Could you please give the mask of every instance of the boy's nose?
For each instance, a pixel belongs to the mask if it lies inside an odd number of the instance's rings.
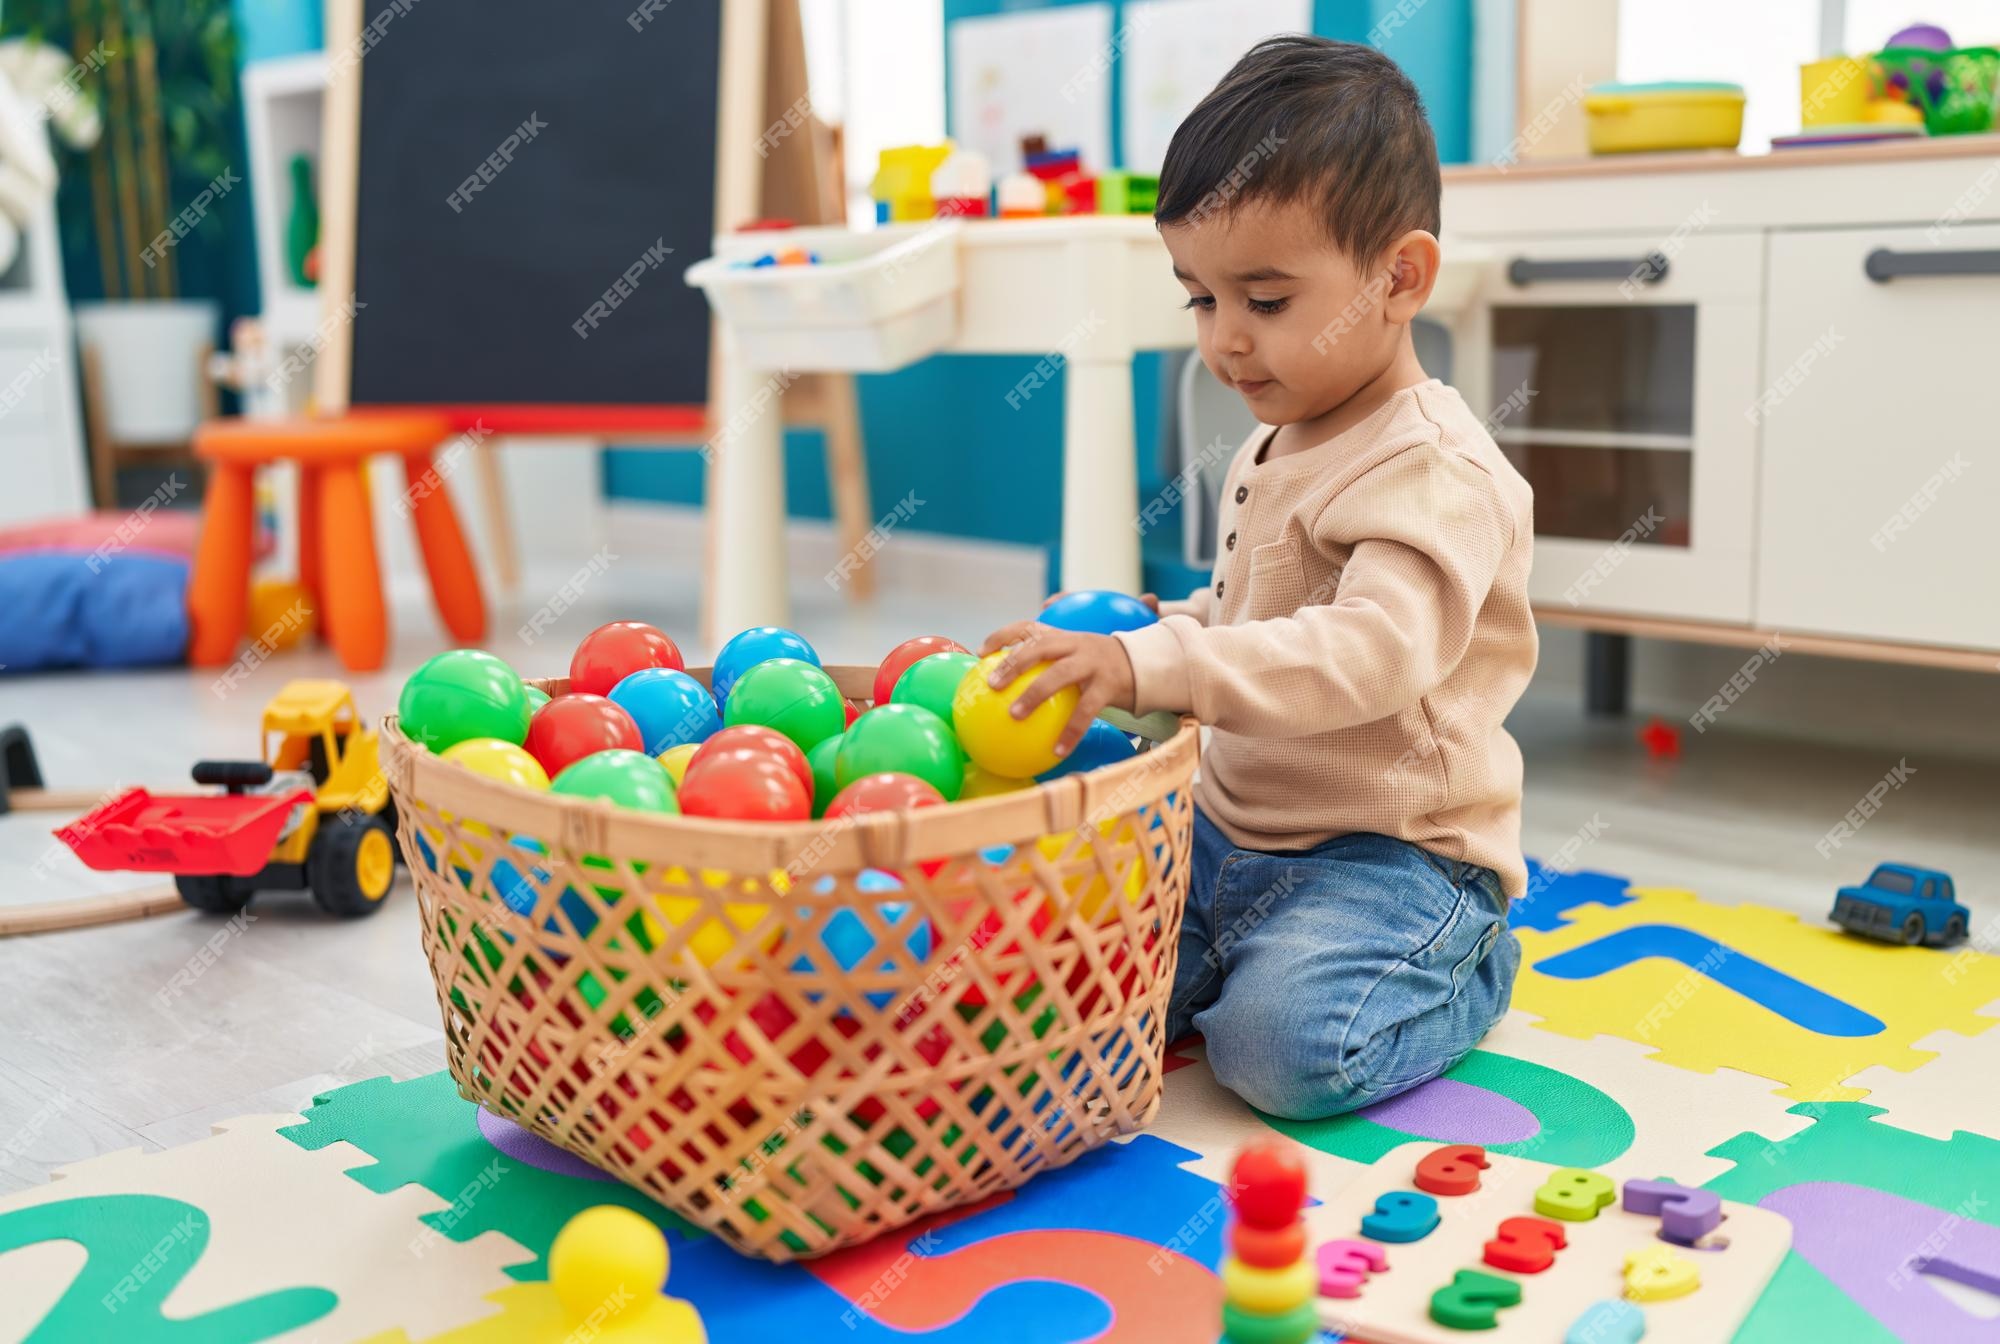
[[[1233,355],[1249,354],[1253,346],[1248,325],[1238,317],[1218,317],[1213,329],[1213,339],[1218,352]]]

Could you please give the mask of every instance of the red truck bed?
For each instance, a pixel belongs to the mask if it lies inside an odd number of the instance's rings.
[[[252,876],[264,868],[292,807],[312,803],[313,793],[303,789],[281,795],[210,795],[155,796],[143,788],[131,788],[55,833],[89,868],[102,871],[141,871],[188,875]]]

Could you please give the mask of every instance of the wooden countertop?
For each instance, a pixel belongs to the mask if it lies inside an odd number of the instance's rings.
[[[1729,150],[1618,154],[1575,159],[1527,160],[1503,166],[1487,163],[1444,166],[1442,173],[1444,183],[1487,184],[1502,182],[1710,171],[1888,163],[1921,160],[2000,156],[2000,134],[1980,134],[1782,150],[1764,154],[1744,154]]]

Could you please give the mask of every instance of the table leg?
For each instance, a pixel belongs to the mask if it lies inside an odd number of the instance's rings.
[[[746,367],[734,351],[724,348],[723,403],[717,408],[722,430],[715,437],[710,468],[709,526],[715,531],[715,563],[711,566],[710,609],[704,616],[704,627],[717,642],[753,625],[784,624],[788,617],[785,533],[785,468],[783,450],[782,382],[770,371]]]
[[[1130,358],[1096,358],[1071,356],[1064,369],[1064,415],[1061,589],[1100,588],[1137,594],[1142,581],[1138,530],[1137,467]]]
[[[243,635],[247,616],[254,529],[254,469],[246,464],[216,460],[210,463],[203,507],[203,521],[189,582],[187,602],[191,626],[189,661],[193,666],[223,666],[234,658]]]
[[[314,612],[321,638],[330,641],[321,598],[321,563],[319,467],[306,462],[298,462],[295,467],[297,479],[296,506],[296,535],[298,579],[310,609]]]
[[[442,478],[428,453],[406,456],[403,461],[412,522],[427,571],[433,595],[442,622],[461,644],[478,644],[486,632],[486,612],[477,574],[458,518]]]
[[[330,628],[329,640],[345,668],[351,671],[371,671],[382,667],[387,643],[387,622],[369,500],[362,473],[365,463],[344,460],[320,468],[321,581],[325,619]]]

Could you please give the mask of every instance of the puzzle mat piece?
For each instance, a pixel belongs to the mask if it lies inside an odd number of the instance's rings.
[[[1217,1187],[1228,1185],[1236,1155],[1245,1144],[1269,1135],[1269,1121],[1216,1081],[1206,1062],[1205,1045],[1198,1042],[1182,1048],[1190,1066],[1175,1071],[1164,1085],[1162,1103],[1147,1133],[1195,1154],[1181,1165],[1183,1170]],[[1310,1189],[1317,1193],[1338,1188],[1365,1164],[1326,1150],[1299,1143],[1299,1155],[1307,1166]]]
[[[1881,1066],[1870,1067],[1845,1081],[1849,1087],[1867,1090],[1869,1104],[1884,1108],[1877,1123],[1888,1124],[1936,1139],[1947,1139],[1960,1129],[2000,1135],[2000,1115],[1991,1104],[1979,1105],[1973,1099],[1992,1096],[2000,1083],[2000,1031],[1990,1029],[1972,1038],[1947,1031],[1937,1032],[1915,1043],[1919,1048],[1937,1052],[1937,1057],[1913,1073],[1903,1073]],[[1982,1016],[2000,1018],[2000,1002],[1982,1009]]]
[[[499,1311],[484,1320],[416,1341],[401,1330],[374,1337],[359,1344],[582,1344],[594,1333],[568,1313],[551,1286],[545,1283],[516,1283],[489,1296]],[[682,1303],[667,1328],[683,1330],[682,1338],[697,1338],[690,1328],[695,1314]]]
[[[316,1097],[303,1122],[278,1132],[302,1148],[312,1151],[345,1140],[356,1159],[347,1163],[353,1180],[378,1194],[414,1184],[453,1204],[451,1217],[432,1215],[424,1221],[450,1239],[466,1241],[488,1231],[501,1231],[525,1248],[526,1255],[508,1271],[515,1280],[546,1279],[545,1255],[557,1232],[575,1214],[599,1204],[613,1204],[639,1211],[664,1227],[693,1237],[703,1234],[644,1194],[616,1181],[588,1179],[535,1166],[503,1153],[481,1132],[477,1106],[461,1097],[448,1073],[441,1072],[402,1082],[376,1077]]]
[[[274,1303],[258,1289],[320,1289],[323,1309],[296,1323],[310,1331],[246,1333],[246,1320],[225,1321],[229,1330],[179,1332],[176,1339],[230,1341],[291,1337],[346,1340],[399,1327],[430,1334],[489,1314],[486,1296],[509,1282],[503,1267],[524,1257],[520,1245],[498,1234],[427,1245],[422,1219],[446,1206],[438,1197],[418,1189],[373,1197],[346,1178],[345,1169],[365,1156],[347,1144],[332,1144],[311,1155],[275,1137],[280,1126],[298,1123],[297,1115],[266,1115],[223,1122],[209,1139],[154,1153],[126,1150],[59,1169],[49,1184],[0,1200],[0,1223],[36,1209],[62,1210],[72,1232],[90,1236],[92,1257],[114,1253],[92,1203],[121,1201],[111,1212],[134,1209],[128,1197],[144,1194],[200,1214],[152,1230],[157,1241],[190,1242],[186,1276],[156,1302],[159,1311],[176,1319],[250,1302]],[[24,1337],[37,1324],[23,1306],[34,1294],[15,1278],[19,1257],[0,1259],[0,1338]],[[127,1297],[133,1317],[119,1323],[118,1338],[145,1338],[138,1297]],[[132,1259],[117,1265],[111,1292],[127,1274],[140,1278]],[[140,1211],[155,1222],[171,1210],[147,1206]],[[287,1310],[297,1312],[304,1299],[288,1298]]]
[[[1497,1325],[1479,1336],[1499,1341],[1556,1341],[1597,1301],[1621,1296],[1625,1256],[1632,1251],[1677,1250],[1659,1237],[1660,1217],[1624,1212],[1615,1201],[1590,1220],[1562,1223],[1567,1245],[1556,1251],[1553,1265],[1537,1274],[1516,1275],[1484,1263],[1483,1248],[1504,1218],[1535,1214],[1534,1194],[1560,1165],[1490,1153],[1477,1190],[1464,1196],[1434,1198],[1440,1224],[1418,1240],[1386,1245],[1387,1269],[1364,1280],[1357,1298],[1319,1298],[1323,1325],[1356,1333],[1377,1344],[1461,1344],[1468,1334],[1430,1320],[1431,1295],[1465,1267],[1522,1285],[1521,1302],[1500,1310]],[[1686,1342],[1727,1340],[1748,1313],[1784,1258],[1793,1231],[1783,1217],[1746,1204],[1724,1202],[1726,1249],[1678,1252],[1698,1265],[1700,1286],[1685,1297],[1644,1303],[1648,1339]],[[1437,1146],[1418,1142],[1393,1149],[1317,1210],[1323,1217],[1308,1221],[1315,1233],[1354,1239],[1381,1194],[1410,1190],[1417,1163]]]
[[[1797,1244],[1737,1338],[1737,1344],[1793,1344],[1805,1338],[1859,1344],[1893,1340],[1993,1340],[1995,1323],[1953,1304],[1955,1328],[1939,1334],[1929,1329],[1946,1298],[1926,1276],[1916,1276],[1900,1291],[1883,1292],[1880,1280],[1916,1254],[1983,1254],[1968,1235],[1962,1247],[1956,1234],[1969,1223],[2000,1226],[1991,1192],[2000,1189],[2000,1142],[1967,1132],[1941,1142],[1878,1122],[1879,1108],[1859,1103],[1832,1102],[1791,1108],[1816,1121],[1786,1138],[1750,1132],[1735,1136],[1711,1151],[1735,1166],[1704,1186],[1725,1197],[1780,1209],[1812,1210],[1815,1186],[1842,1185],[1839,1198],[1858,1203],[1858,1190],[1881,1191],[1928,1207],[1930,1225],[1920,1233],[1906,1224],[1879,1229],[1873,1221],[1846,1213],[1797,1228]]]
[[[1182,1169],[1193,1153],[1144,1134],[1053,1171],[969,1214],[963,1212],[910,1254],[891,1300],[906,1314],[929,1308],[942,1319],[935,1337],[955,1341],[1018,1340],[1026,1320],[1049,1338],[1088,1338],[1125,1314],[1143,1319],[1151,1301],[1123,1281],[1099,1283],[1094,1265],[1104,1257],[1083,1251],[1098,1237],[1167,1241],[1206,1204],[1205,1226],[1189,1232],[1188,1254],[1205,1266],[1219,1262],[1222,1206],[1216,1186]],[[349,1173],[364,1184],[395,1188],[398,1173],[432,1173],[456,1195],[500,1158],[505,1177],[489,1178],[445,1235],[458,1236],[477,1214],[524,1237],[551,1238],[569,1213],[549,1210],[625,1201],[627,1187],[577,1173],[562,1151],[502,1122],[484,1121],[444,1073],[400,1084],[377,1078],[329,1093],[288,1136],[327,1142],[350,1136],[372,1152],[377,1143],[392,1156]],[[714,1339],[852,1337],[862,1343],[910,1340],[825,1284],[816,1274],[838,1274],[843,1257],[894,1246],[899,1260],[921,1234],[906,1228],[873,1245],[806,1263],[778,1266],[741,1256],[713,1237],[688,1234],[685,1223],[641,1195],[627,1203],[667,1230],[673,1250],[668,1290],[696,1306]],[[916,1263],[1019,1231],[1079,1231],[1084,1240],[1051,1250],[1046,1239],[1017,1242],[1011,1260],[989,1251],[932,1269]],[[545,1258],[509,1267],[516,1278],[545,1277]],[[1007,1279],[1014,1262],[1047,1281]],[[1147,1268],[1144,1285],[1156,1298],[1163,1280]],[[1192,1263],[1186,1266],[1212,1285],[1213,1278]],[[860,1292],[881,1276],[871,1271]]]
[[[1553,932],[1521,931],[1525,962],[1514,993],[1514,1006],[1541,1018],[1541,1028],[1580,1039],[1608,1033],[1654,1047],[1651,1058],[1698,1072],[1730,1067],[1784,1084],[1784,1095],[1803,1100],[1852,1100],[1863,1093],[1843,1081],[1873,1064],[1908,1072],[1933,1057],[1912,1043],[1942,1028],[1976,1035],[1994,1023],[1976,1010],[2000,996],[2000,958],[1879,944],[1830,929],[1805,926],[1794,915],[1751,905],[1718,906],[1685,891],[1634,888],[1631,901],[1615,909],[1578,910],[1571,924]],[[1885,1030],[1872,1036],[1838,1037],[1807,1030],[1679,962],[1653,957],[1582,979],[1560,980],[1537,969],[1548,959],[1644,924],[1689,929],[1881,1021]]]
[[[1515,930],[1532,929],[1547,932],[1572,923],[1566,916],[1587,903],[1609,908],[1626,904],[1632,899],[1628,894],[1629,880],[1625,877],[1588,870],[1562,871],[1528,858],[1528,887],[1523,896],[1509,904],[1508,925]]]

